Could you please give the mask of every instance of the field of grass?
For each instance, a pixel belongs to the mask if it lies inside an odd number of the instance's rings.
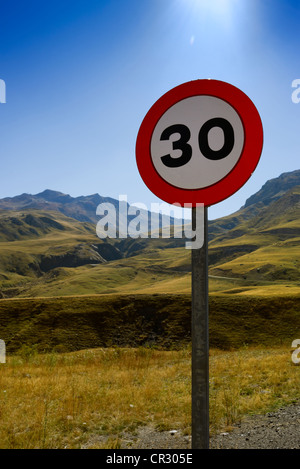
[[[187,435],[191,432],[191,354],[189,348],[173,351],[162,351],[146,348],[101,348],[65,354],[54,353],[39,355],[31,347],[24,347],[18,355],[9,356],[6,364],[0,364],[0,449],[103,448],[117,448],[125,444],[123,433],[130,432],[133,439],[138,426],[153,425],[158,431],[176,429]],[[210,352],[210,431],[212,435],[217,432],[228,431],[248,415],[266,412],[299,399],[299,368],[291,362],[290,347],[246,348],[235,351],[222,352],[213,348]]]

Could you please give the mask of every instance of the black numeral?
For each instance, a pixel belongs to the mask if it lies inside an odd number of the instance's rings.
[[[172,168],[176,168],[184,165],[188,163],[192,156],[192,150],[191,146],[187,143],[191,136],[189,128],[187,126],[178,124],[179,125],[173,125],[165,129],[162,133],[160,140],[169,140],[170,136],[176,133],[180,133],[180,138],[173,142],[173,151],[178,149],[182,151],[182,155],[180,157],[174,158],[169,154],[165,155],[161,157],[163,163],[168,167]]]
[[[234,146],[234,131],[232,126],[226,119],[222,118],[214,118],[209,120],[201,127],[198,138],[200,151],[207,159],[214,160],[219,160],[224,158],[228,156],[232,150]],[[211,149],[208,142],[208,134],[210,130],[215,127],[218,127],[222,129],[224,134],[224,143],[222,148],[216,151]]]

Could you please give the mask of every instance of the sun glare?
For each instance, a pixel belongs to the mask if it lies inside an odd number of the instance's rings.
[[[221,20],[226,24],[230,23],[230,22],[234,8],[237,4],[237,0],[183,0],[183,4],[191,9],[191,13],[196,16],[196,15],[200,15],[213,17],[217,20]]]
[[[215,12],[225,12],[229,9],[234,2],[235,4],[235,0],[185,0],[185,3],[189,3],[195,7],[195,8],[208,9],[212,10]]]
[[[249,3],[236,0],[174,0],[177,7],[177,14],[181,14],[189,30],[189,43],[192,47],[195,43],[199,44],[199,38],[209,37],[213,40],[220,38],[220,34],[226,34],[226,40],[231,40],[235,41],[237,37],[241,38],[243,34],[241,27],[249,12]]]

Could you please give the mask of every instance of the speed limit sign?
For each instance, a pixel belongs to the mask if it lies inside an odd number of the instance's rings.
[[[209,447],[209,356],[208,295],[208,207],[228,198],[242,187],[251,176],[259,161],[263,145],[263,127],[258,111],[247,95],[239,89],[230,84],[216,80],[197,80],[177,86],[162,96],[150,109],[141,124],[136,141],[136,161],[141,176],[148,188],[157,196],[166,202],[183,206],[192,206],[192,225],[203,233],[203,243],[192,245],[192,322],[191,327],[192,349],[192,449],[205,449]]]
[[[263,145],[263,131],[262,124],[258,111],[247,95],[233,85],[216,80],[197,80],[180,85],[164,94],[149,110],[140,127],[136,142],[136,161],[141,176],[147,186],[157,197],[171,204],[192,207],[192,225],[203,234],[203,242],[192,245],[192,320],[191,327],[192,349],[192,449],[209,449],[209,374],[208,277],[208,207],[228,198],[242,187],[251,176],[259,161]]]
[[[150,108],[139,129],[136,144],[136,155],[137,165],[141,176],[148,188],[157,196],[168,203],[183,205],[188,203],[194,206],[200,203],[206,206],[211,206],[229,197],[245,184],[257,166],[263,146],[263,129],[258,111],[247,95],[233,85],[217,80],[196,80],[179,85],[165,94]]]

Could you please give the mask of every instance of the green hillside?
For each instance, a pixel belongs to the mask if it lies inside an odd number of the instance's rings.
[[[94,224],[80,222],[57,212],[31,210],[19,212],[4,211],[0,213],[1,238],[0,247],[0,267],[1,289],[3,297],[26,297],[88,294],[127,293],[190,293],[191,253],[184,246],[185,239],[153,239],[149,238],[131,239],[100,240],[96,235]],[[300,262],[299,255],[300,233],[300,186],[296,186],[269,205],[262,208],[258,214],[246,221],[243,210],[233,216],[240,221],[231,230],[222,228],[222,232],[211,239],[209,243],[210,294],[247,292],[253,295],[257,289],[262,294],[269,294],[280,289],[281,294],[286,294],[292,289],[297,292],[300,285],[299,276]],[[224,218],[218,222],[224,227]]]
[[[241,278],[245,280],[255,280],[261,284],[262,281],[288,285],[296,287],[300,286],[299,274],[300,270],[300,185],[295,187],[267,206],[261,209],[259,213],[247,221],[244,221],[234,228],[212,240],[210,244],[210,254],[213,258],[211,269],[211,275]]]
[[[151,343],[161,346],[186,343],[189,334],[191,283],[191,251],[185,248],[185,239],[168,238],[108,239],[102,240],[97,237],[94,223],[82,221],[45,207],[39,198],[40,208],[28,208],[28,198],[20,197],[25,205],[20,209],[1,209],[0,214],[0,314],[1,339],[15,337],[9,344],[13,349],[24,343],[39,343],[40,350],[58,346],[72,350],[81,347],[123,343],[116,333],[128,320],[128,327],[124,333],[124,343],[137,345]],[[234,347],[244,343],[267,342],[276,337],[276,342],[289,341],[299,331],[300,265],[300,185],[291,185],[289,178],[284,174],[284,187],[276,181],[271,182],[237,212],[229,216],[209,222],[209,286],[212,341],[215,346]],[[70,328],[70,321],[85,332],[78,343],[75,336],[69,337],[66,328]],[[153,341],[149,339],[151,330],[155,330]],[[54,338],[47,340],[50,329]],[[291,173],[291,180],[295,183],[295,174]],[[69,209],[64,198],[64,210]],[[167,317],[160,316],[163,310]]]
[[[80,222],[72,218],[67,217],[58,212],[35,210],[25,210],[20,212],[4,211],[0,212],[0,274],[2,295],[10,297],[19,295],[26,288],[36,283],[45,284],[52,278],[56,277],[55,269],[60,267],[73,268],[88,264],[101,264],[113,259],[123,257],[117,248],[99,239],[95,233],[95,228],[92,224],[85,222]]]

